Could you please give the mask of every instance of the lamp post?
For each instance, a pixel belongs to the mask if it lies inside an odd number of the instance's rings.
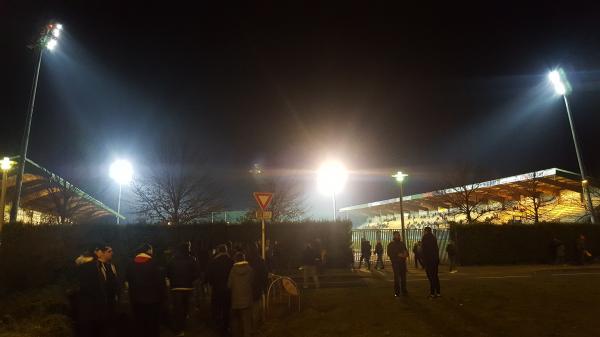
[[[556,94],[562,96],[564,101],[572,135],[580,171],[582,188],[582,194],[587,203],[589,209],[591,222],[592,224],[596,223],[593,205],[588,186],[588,182],[583,162],[580,146],[575,131],[573,119],[571,114],[567,96],[571,91],[571,87],[563,70],[559,68],[559,69],[551,71],[548,76],[549,81],[552,83]]]
[[[10,213],[10,221],[15,223],[17,217],[22,187],[22,183],[25,165],[32,118],[35,102],[39,74],[43,53],[45,49],[52,51],[56,46],[58,42],[57,40],[62,30],[62,24],[51,22],[42,28],[40,35],[36,41],[29,47],[34,50],[36,57],[36,63],[33,81],[24,131],[21,144],[15,188],[15,193]]]
[[[128,184],[132,180],[133,174],[133,170],[132,166],[128,161],[124,160],[116,160],[110,167],[109,173],[111,178],[117,182],[119,186],[119,190],[118,199],[116,223],[119,224],[120,222],[120,210],[121,204],[122,188],[123,184]]]
[[[5,208],[6,204],[5,202],[6,190],[7,186],[8,172],[12,167],[14,163],[8,157],[4,157],[2,161],[0,161],[0,167],[2,171],[2,182],[0,200],[0,205],[2,212],[0,219],[0,233],[2,232],[2,228],[4,224],[5,220]]]
[[[336,193],[341,192],[348,178],[348,173],[344,165],[340,161],[329,160],[322,164],[318,171],[317,181],[319,190],[326,195],[331,195],[333,204],[333,221],[337,221],[336,197]]]
[[[400,171],[399,171],[394,175],[392,175],[399,184],[400,186],[400,199],[399,197],[400,203],[401,223],[401,227],[402,237],[405,243],[407,241],[404,222],[403,200],[403,184],[404,178],[408,176],[408,175]]]

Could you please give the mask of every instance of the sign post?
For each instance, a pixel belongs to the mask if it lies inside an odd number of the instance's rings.
[[[266,263],[265,234],[265,219],[272,219],[272,212],[266,210],[272,199],[274,193],[266,192],[254,192],[253,194],[255,199],[260,207],[260,211],[256,212],[257,219],[260,218],[262,226],[261,227],[261,248],[263,261]],[[262,308],[263,320],[267,319],[266,318],[266,298],[263,292],[262,299]]]
[[[265,236],[265,219],[270,219],[272,216],[272,212],[266,211],[266,209],[270,203],[273,197],[273,193],[267,192],[254,192],[253,195],[259,206],[261,210],[257,214],[257,218],[260,218],[262,223],[261,230],[261,244],[262,258],[266,261]]]

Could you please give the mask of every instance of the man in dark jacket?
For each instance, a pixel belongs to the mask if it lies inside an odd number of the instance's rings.
[[[173,258],[169,263],[167,269],[167,277],[169,280],[173,304],[174,329],[177,336],[184,336],[185,324],[189,309],[190,298],[194,290],[194,283],[199,275],[198,263],[195,257],[191,255],[191,244],[189,241],[181,244]]]
[[[457,272],[456,268],[456,264],[457,252],[455,244],[451,239],[446,246],[446,250],[449,262],[449,272],[451,273],[455,273]]]
[[[365,261],[365,265],[367,265],[367,267],[370,271],[370,265],[371,247],[372,249],[370,242],[364,238],[361,241],[361,254],[358,269],[360,269],[362,265],[363,260]]]
[[[314,280],[315,288],[319,288],[319,281],[317,273],[317,266],[320,259],[320,255],[312,246],[312,244],[308,243],[302,255],[302,259],[303,283],[303,288],[306,289],[308,288],[308,278],[310,277]]]
[[[253,294],[254,272],[247,261],[245,261],[245,257],[243,253],[239,252],[233,257],[235,262],[229,274],[227,285],[231,292],[232,324],[233,337],[250,337],[252,330],[252,314]]]
[[[433,235],[430,227],[424,227],[424,234],[421,241],[422,251],[422,259],[430,285],[430,298],[440,297],[440,284],[438,275],[439,257],[439,249],[436,237]]]
[[[127,279],[129,286],[130,299],[134,318],[136,334],[141,337],[158,337],[160,326],[160,312],[166,296],[166,290],[165,277],[163,272],[153,258],[153,247],[148,244],[144,244],[136,251],[136,255],[128,267],[127,272]]]
[[[400,296],[400,291],[404,295],[408,294],[406,287],[406,271],[407,273],[406,259],[408,256],[408,252],[405,243],[403,242],[399,232],[394,230],[393,235],[393,241],[388,244],[387,249],[387,254],[391,261],[392,267],[394,274],[394,292],[396,297]]]
[[[107,336],[115,336],[117,332],[117,305],[121,288],[121,282],[119,279],[115,265],[111,262],[113,257],[113,250],[111,246],[107,245],[99,245],[95,250],[95,254],[99,263],[100,270],[105,281],[105,288],[107,299],[107,322],[106,326]]]
[[[101,264],[98,260],[96,255],[97,247],[95,247],[78,257],[75,261],[77,268],[77,273],[79,289],[76,301],[77,305],[76,310],[76,335],[82,337],[102,337],[106,335],[106,331],[108,307],[106,291],[106,281],[101,269]]]
[[[206,275],[207,281],[211,287],[212,291],[211,302],[211,306],[213,317],[221,335],[226,335],[229,327],[229,322],[231,303],[230,293],[227,284],[229,274],[233,264],[232,260],[228,254],[227,246],[223,245],[219,245],[217,248],[217,253],[208,266]]]
[[[376,264],[375,268],[378,269],[378,266],[380,269],[384,269],[384,265],[382,256],[384,251],[383,248],[381,241],[382,240],[377,240],[377,243],[375,247],[375,253],[377,257]]]

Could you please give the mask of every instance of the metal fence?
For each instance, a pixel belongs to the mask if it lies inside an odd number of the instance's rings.
[[[383,257],[385,262],[389,262],[389,258],[387,256],[387,244],[392,241],[393,235],[391,234],[399,229],[356,229],[352,231],[352,246],[354,261],[358,262],[361,255],[360,244],[361,246],[361,239],[364,238],[370,242],[372,246],[372,251],[374,251],[377,240],[381,240],[384,251]],[[440,262],[444,265],[447,261],[446,246],[449,240],[449,229],[433,229],[432,231],[438,242],[440,257]],[[416,242],[420,241],[423,235],[423,229],[406,229],[406,235],[407,237],[405,241],[409,252],[409,257],[410,263],[414,264],[414,255],[412,251],[412,247]],[[371,256],[371,263],[374,264],[375,260],[375,256]]]

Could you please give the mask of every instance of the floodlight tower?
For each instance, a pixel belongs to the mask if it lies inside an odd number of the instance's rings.
[[[317,181],[319,190],[326,195],[331,195],[333,203],[333,221],[337,221],[336,199],[335,197],[344,187],[348,177],[348,172],[345,166],[340,161],[329,160],[321,165],[318,171]]]
[[[15,189],[16,189],[10,213],[10,222],[16,222],[19,206],[21,194],[23,177],[26,160],[31,124],[35,101],[40,68],[43,54],[46,49],[51,51],[55,49],[57,45],[59,37],[63,28],[61,23],[51,22],[43,27],[37,40],[29,47],[34,50],[36,57],[36,63],[32,87],[30,97],[24,132],[21,144],[20,155],[18,162],[18,169],[16,179]]]
[[[111,178],[117,182],[119,186],[118,202],[117,209],[117,213],[118,213],[116,221],[118,225],[120,222],[120,213],[122,190],[122,186],[129,183],[132,179],[133,175],[133,167],[128,161],[124,160],[116,160],[110,167],[109,173]]]
[[[400,196],[399,200],[400,202],[401,224],[402,239],[403,239],[406,244],[407,241],[404,222],[403,200],[403,182],[404,180],[408,175],[400,171],[399,171],[394,175],[391,176],[399,183],[400,187]]]
[[[562,69],[559,68],[548,73],[548,78],[554,88],[556,94],[563,97],[572,135],[580,171],[583,196],[586,200],[590,215],[591,223],[596,223],[592,199],[590,193],[588,186],[589,185],[585,171],[580,147],[575,130],[573,119],[571,114],[567,96],[572,90],[565,73]]]

